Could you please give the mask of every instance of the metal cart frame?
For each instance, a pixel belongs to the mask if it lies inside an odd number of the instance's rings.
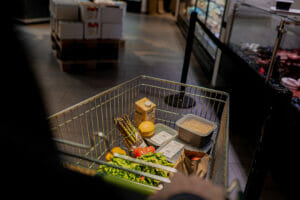
[[[114,117],[121,116],[126,113],[133,122],[134,118],[134,102],[144,97],[148,98],[156,104],[156,119],[155,123],[162,123],[176,129],[175,122],[186,114],[194,114],[205,118],[218,124],[218,130],[213,136],[214,143],[209,153],[212,157],[207,176],[207,178],[227,189],[228,182],[227,171],[228,164],[229,120],[229,98],[228,93],[211,89],[145,76],[139,76],[98,94],[70,107],[63,110],[49,117],[49,121],[53,132],[53,138],[56,142],[57,148],[73,154],[80,155],[94,159],[100,160],[104,160],[105,155],[113,146],[124,146],[122,138],[113,121]],[[185,95],[192,97],[191,100],[195,102],[195,106],[190,108],[184,108],[178,105],[174,107],[165,103],[165,97],[170,98],[181,91],[181,87],[185,87]],[[62,159],[66,162],[94,169],[98,168],[97,163],[63,155]],[[175,100],[169,98],[169,102]]]

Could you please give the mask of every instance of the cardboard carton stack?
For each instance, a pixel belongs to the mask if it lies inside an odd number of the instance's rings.
[[[51,31],[57,35],[60,39],[83,39],[83,23],[79,20],[79,16],[78,3],[72,0],[51,0],[50,3],[49,7],[50,11],[50,17]]]
[[[61,70],[62,71],[67,71],[74,66],[82,65],[86,68],[92,69],[96,68],[96,65],[105,63],[110,64],[117,64],[119,61],[119,48],[123,41],[123,22],[126,12],[126,3],[120,2],[114,2],[110,0],[92,2],[84,0],[51,0],[49,7],[51,15],[51,32],[52,46]]]
[[[51,31],[55,34],[61,39],[108,39],[123,40],[123,22],[126,12],[126,3],[119,1],[117,2],[109,0],[99,0],[92,2],[85,0],[50,0],[49,8],[51,16],[50,21],[51,27]]]

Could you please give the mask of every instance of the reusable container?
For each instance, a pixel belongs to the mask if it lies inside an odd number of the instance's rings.
[[[178,137],[182,140],[194,146],[202,147],[206,145],[209,141],[211,137],[213,132],[215,131],[217,127],[216,123],[210,121],[204,118],[191,114],[187,114],[182,118],[177,121],[176,120],[176,125],[178,128]]]

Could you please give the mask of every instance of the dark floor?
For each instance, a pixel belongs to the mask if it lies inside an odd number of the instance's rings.
[[[21,25],[17,27],[20,32],[20,36],[26,45],[32,66],[40,84],[43,94],[44,99],[49,115],[53,114],[92,96],[119,83],[142,74],[175,81],[180,81],[182,67],[184,54],[185,41],[175,22],[174,18],[170,15],[151,16],[129,13],[127,13],[124,26],[124,30],[126,42],[125,46],[121,51],[120,62],[119,66],[105,66],[97,70],[66,73],[59,70],[58,64],[51,50],[50,32],[50,28],[49,24]],[[245,139],[238,135],[230,135],[231,142],[229,146],[229,161],[228,165],[229,173],[229,183],[236,178],[240,181],[242,189],[244,188],[247,180],[247,172],[249,168],[251,160],[252,150]],[[192,58],[188,76],[187,83],[200,86],[209,87],[209,83],[210,77],[205,77],[193,56]],[[267,186],[264,191],[262,199],[284,199],[276,190],[276,186],[269,177],[267,181]]]

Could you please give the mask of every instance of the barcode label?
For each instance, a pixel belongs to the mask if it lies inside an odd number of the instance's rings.
[[[162,131],[158,133],[151,138],[151,140],[159,145],[161,145],[172,138],[172,135],[164,131]]]
[[[170,159],[180,151],[181,151],[181,150],[184,146],[184,145],[180,143],[175,141],[172,141],[169,143],[159,151],[163,154],[163,155]]]

